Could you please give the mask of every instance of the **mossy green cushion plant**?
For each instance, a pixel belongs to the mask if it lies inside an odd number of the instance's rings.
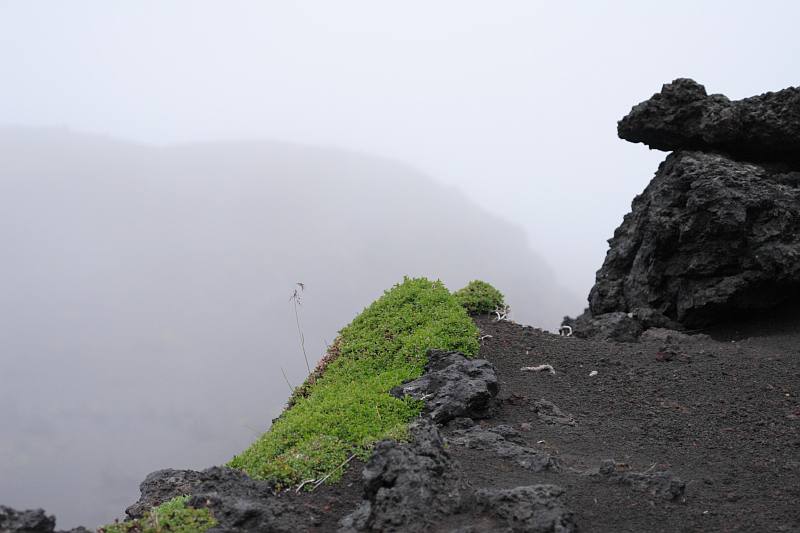
[[[98,533],[201,533],[216,525],[217,521],[213,517],[208,509],[202,508],[198,509],[186,506],[187,496],[180,496],[173,499],[151,510],[147,516],[141,519],[107,525],[98,529]]]
[[[476,280],[470,282],[467,286],[455,292],[454,296],[470,315],[487,314],[497,309],[503,309],[505,306],[504,297],[502,293],[487,282]]]
[[[408,422],[420,413],[422,404],[409,398],[397,399],[389,394],[390,389],[422,374],[428,348],[457,350],[469,356],[475,355],[479,348],[477,328],[462,307],[441,282],[407,278],[373,303],[341,331],[336,343],[338,354],[327,362],[324,371],[307,388],[302,395],[295,395],[292,406],[249,448],[231,460],[228,466],[244,470],[252,477],[272,480],[283,487],[329,475],[328,482],[341,478],[339,466],[353,454],[366,458],[373,443],[384,438],[403,439],[406,435]]]

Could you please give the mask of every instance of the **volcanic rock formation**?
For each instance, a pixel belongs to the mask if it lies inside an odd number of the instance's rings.
[[[425,413],[436,423],[443,424],[457,417],[486,418],[490,412],[493,401],[498,391],[498,383],[494,368],[488,361],[481,359],[468,359],[461,353],[436,350],[429,350],[427,354],[428,362],[425,368],[425,374],[418,379],[392,389],[391,394],[397,397],[409,396],[415,399],[425,401]]]
[[[800,88],[791,88],[733,102],[721,95],[707,95],[703,86],[684,78],[663,86],[662,92],[639,104],[618,123],[619,137],[663,150],[675,150],[660,166],[653,180],[633,202],[632,209],[609,242],[610,249],[589,296],[589,309],[582,317],[570,322],[578,336],[633,340],[647,327],[691,328],[719,322],[731,316],[774,307],[797,294],[800,286]]]

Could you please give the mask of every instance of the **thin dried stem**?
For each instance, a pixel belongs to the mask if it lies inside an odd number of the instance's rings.
[[[280,369],[285,380],[290,389],[290,393],[294,393],[295,389],[294,388],[291,384],[283,368],[281,366]]]
[[[304,291],[304,283],[297,283],[300,293],[296,287],[294,290],[291,299],[293,303],[294,312],[296,318],[296,322],[300,343],[308,373],[311,374],[310,366],[304,344],[304,334],[303,334],[298,310],[298,306],[301,302],[300,292]]]

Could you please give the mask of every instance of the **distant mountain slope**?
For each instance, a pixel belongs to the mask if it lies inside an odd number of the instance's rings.
[[[0,341],[3,351],[0,378],[0,503],[21,507],[43,505],[67,522],[58,526],[105,523],[136,498],[136,485],[146,473],[160,467],[200,467],[222,462],[249,443],[281,409],[289,390],[280,371],[281,366],[295,386],[306,374],[289,297],[296,281],[307,284],[300,316],[312,365],[340,328],[385,289],[406,275],[439,277],[453,290],[474,278],[486,279],[506,293],[516,320],[553,329],[560,317],[580,306],[579,299],[559,288],[545,262],[529,246],[522,230],[486,212],[457,192],[400,163],[343,151],[269,142],[212,143],[169,147],[152,147],[60,130],[0,128]]]

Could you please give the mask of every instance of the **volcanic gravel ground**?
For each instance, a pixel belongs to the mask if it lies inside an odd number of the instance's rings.
[[[800,314],[785,318],[771,318],[739,328],[734,326],[712,332],[718,341],[707,336],[670,342],[663,340],[626,344],[561,337],[525,326],[486,317],[476,319],[483,338],[480,356],[495,364],[500,383],[500,407],[493,417],[480,423],[484,427],[506,424],[519,431],[526,445],[558,457],[565,465],[561,472],[534,473],[484,451],[453,445],[448,449],[474,487],[510,487],[540,483],[555,483],[566,489],[566,500],[582,532],[664,531],[800,531]],[[686,483],[685,493],[673,501],[583,473],[612,458],[618,472],[670,472]],[[534,401],[545,399],[574,419],[574,426],[540,419]],[[557,373],[520,371],[520,367],[551,364]],[[765,330],[769,336],[750,336]],[[452,436],[454,429],[447,428],[443,434]]]

